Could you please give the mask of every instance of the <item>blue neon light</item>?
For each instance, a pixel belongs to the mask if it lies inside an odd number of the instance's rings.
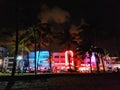
[[[36,63],[38,67],[49,67],[49,58],[50,54],[49,56],[49,51],[36,51]],[[34,64],[35,56],[35,52],[30,52],[29,55],[29,66],[34,68],[35,62]]]

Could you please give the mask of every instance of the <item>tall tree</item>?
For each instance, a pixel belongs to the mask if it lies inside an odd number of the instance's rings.
[[[54,40],[51,40],[55,42],[54,43],[52,46],[55,47],[52,49],[57,49],[58,45],[62,44],[62,47],[66,48],[63,46],[67,45],[67,48],[66,49],[70,48],[70,44],[74,43],[75,43],[75,39],[78,41],[76,41],[78,44],[81,40],[80,39],[79,31],[80,33],[81,31],[79,28],[79,26],[73,25],[71,25],[71,20],[70,15],[67,11],[63,10],[62,9],[57,7],[51,8],[50,8],[45,5],[43,5],[41,9],[41,11],[39,15],[38,14],[38,18],[41,22],[42,23],[47,23],[49,25],[50,31],[53,33],[51,34]],[[71,42],[72,40],[72,43]]]
[[[100,61],[101,59],[103,70],[104,73],[105,71],[104,59],[103,58],[105,54],[104,50],[101,48],[96,48],[96,53],[97,51]]]
[[[42,6],[42,8],[40,14],[39,13],[38,17],[42,24],[43,23],[47,23],[49,26],[51,35],[47,34],[48,38],[49,36],[49,41],[50,41],[48,45],[51,45],[52,46],[52,50],[54,51],[58,51],[72,49],[74,50],[81,42],[82,41],[80,36],[80,32],[82,31],[79,25],[72,25],[71,22],[70,14],[68,12],[57,7],[51,8],[49,8],[46,5]],[[52,42],[54,43],[51,43]]]

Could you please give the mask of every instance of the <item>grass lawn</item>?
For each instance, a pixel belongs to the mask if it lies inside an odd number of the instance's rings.
[[[18,73],[20,74],[16,73],[15,72],[15,76],[19,76],[26,75],[36,75],[33,73]],[[11,76],[11,73],[1,73],[0,71],[0,76]]]
[[[30,72],[20,73],[18,74],[18,73],[15,73],[15,76],[24,76],[24,75],[35,75],[35,73],[33,72],[30,73]],[[2,73],[2,72],[0,72],[0,76],[11,76],[11,73]],[[47,72],[41,74],[50,74],[50,73],[47,73]],[[38,73],[38,75],[41,73]],[[52,74],[52,73],[51,74]]]
[[[0,76],[10,76],[10,73],[1,73],[0,71]]]

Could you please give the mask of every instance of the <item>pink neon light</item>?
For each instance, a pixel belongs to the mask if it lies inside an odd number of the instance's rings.
[[[91,61],[92,65],[95,65],[96,67],[96,60],[94,52],[92,52]]]
[[[67,56],[68,51],[66,51],[65,54],[65,64],[67,67],[68,63],[68,54]]]
[[[65,52],[65,65],[68,66],[69,65],[68,58],[68,53],[70,53],[72,61],[72,65],[74,65],[73,58],[73,51],[69,50]]]

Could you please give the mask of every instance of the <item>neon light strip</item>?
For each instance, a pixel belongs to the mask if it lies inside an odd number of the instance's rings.
[[[68,51],[66,51],[65,54],[65,65],[68,66],[68,54],[67,56]]]
[[[68,53],[70,53],[72,61],[72,63],[70,64],[74,65],[73,57],[73,53],[70,49],[70,51],[66,51],[65,54],[65,65],[68,66],[69,65],[68,58]]]

